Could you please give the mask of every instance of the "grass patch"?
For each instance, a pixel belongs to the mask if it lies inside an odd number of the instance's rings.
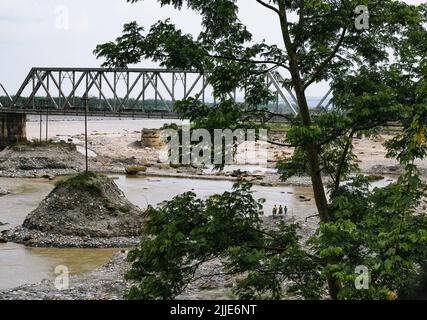
[[[84,172],[74,176],[63,179],[55,183],[56,187],[65,186],[70,186],[74,188],[82,190],[87,191],[100,195],[102,194],[102,190],[100,182],[98,180],[99,177],[103,177],[103,175],[97,173],[91,172]]]
[[[376,174],[372,174],[365,177],[368,179],[368,182],[375,182],[380,181],[384,179],[385,179],[385,177],[381,175]]]
[[[34,139],[36,140],[22,140],[14,144],[13,147],[25,146],[34,147],[39,147],[57,145],[68,145],[68,143],[64,141],[53,141],[52,139],[45,141],[47,140],[41,140]]]
[[[123,213],[129,213],[131,210],[131,206],[129,204],[125,204],[127,205],[120,206],[118,210],[122,212]]]
[[[290,125],[285,123],[271,123],[267,125],[267,129],[271,132],[287,133],[290,129]]]
[[[162,130],[156,129],[143,129],[142,132],[143,133],[151,134],[158,133]]]

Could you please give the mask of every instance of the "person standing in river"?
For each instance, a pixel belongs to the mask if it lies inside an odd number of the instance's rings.
[[[288,211],[288,208],[285,204],[284,210],[284,214],[287,215]]]
[[[278,209],[277,210],[277,205],[274,205],[272,212],[273,216],[273,218],[276,218],[277,213]]]
[[[278,213],[280,217],[281,216],[283,215],[283,208],[281,204],[279,207]]]

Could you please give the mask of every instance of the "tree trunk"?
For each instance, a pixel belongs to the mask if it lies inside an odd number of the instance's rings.
[[[289,57],[289,67],[301,117],[304,125],[308,128],[310,127],[312,123],[304,87],[299,70],[298,61],[295,49],[290,37],[289,33],[286,9],[284,1],[279,1],[280,20],[284,43]],[[308,142],[305,147],[307,152],[313,189],[316,205],[320,218],[322,223],[330,221],[328,203],[321,173],[319,157],[319,150],[318,141],[313,140]],[[332,299],[336,299],[340,287],[338,282],[331,277],[328,277],[328,282],[329,292]]]
[[[295,90],[300,112],[304,125],[308,128],[311,126],[311,118],[308,105],[305,94],[305,90],[302,82],[299,70],[298,61],[294,47],[289,35],[287,18],[286,15],[286,9],[283,1],[279,1],[279,9],[281,13],[280,19],[281,23],[283,37],[286,49],[289,56],[290,70],[293,85]],[[312,181],[314,194],[317,208],[322,222],[326,222],[329,221],[328,205],[321,174],[318,150],[318,141],[311,141],[307,143],[306,148],[309,160],[310,170]]]

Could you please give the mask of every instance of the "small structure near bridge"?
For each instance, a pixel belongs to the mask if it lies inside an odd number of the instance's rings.
[[[0,150],[6,147],[16,143],[23,140],[26,140],[26,114],[22,113],[4,112],[0,112]]]

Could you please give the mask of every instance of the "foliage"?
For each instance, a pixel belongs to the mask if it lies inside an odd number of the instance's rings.
[[[250,184],[236,184],[232,192],[212,196],[204,201],[196,198],[195,194],[190,192],[176,197],[157,209],[150,207],[146,212],[148,220],[144,227],[144,233],[146,240],[141,242],[139,247],[129,253],[128,259],[132,264],[132,269],[127,275],[127,279],[139,281],[128,293],[127,297],[133,299],[171,299],[183,292],[201,264],[219,258],[224,264],[224,274],[239,274],[246,271],[247,275],[234,290],[235,294],[242,298],[268,298],[277,299],[283,297],[286,292],[303,295],[308,298],[319,297],[323,289],[322,279],[316,271],[316,261],[300,247],[297,234],[297,225],[281,224],[278,230],[265,230],[261,223],[262,211],[262,201],[255,201],[250,190]],[[285,279],[290,279],[295,282],[286,291],[282,284]]]
[[[423,194],[420,190],[426,190],[421,181],[412,175],[408,174],[388,186],[370,191],[367,179],[362,177],[355,178],[352,183],[342,187],[337,191],[331,205],[333,221],[321,225],[316,235],[309,241],[316,253],[324,260],[325,267],[322,271],[340,280],[342,287],[337,298],[348,299],[388,299],[390,291],[401,300],[412,296],[416,288],[416,284],[419,280],[420,266],[424,265],[426,257],[427,225],[427,217],[425,213],[417,213],[417,207]],[[358,266],[366,266],[369,271],[369,290],[357,290],[354,284],[357,276],[354,269]]]

